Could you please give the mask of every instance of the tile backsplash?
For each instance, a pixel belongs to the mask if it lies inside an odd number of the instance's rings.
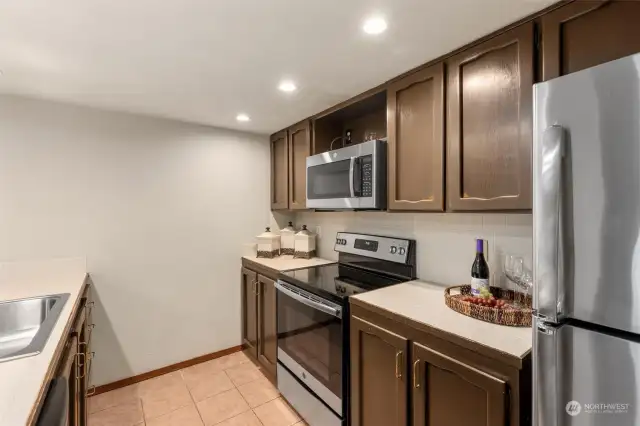
[[[526,265],[531,268],[532,258],[532,214],[428,213],[346,212],[305,212],[296,214],[295,221],[296,229],[306,224],[313,232],[319,225],[321,232],[318,241],[318,256],[329,259],[337,259],[337,253],[333,250],[336,232],[341,231],[361,232],[379,235],[411,238],[417,240],[417,274],[420,279],[442,285],[467,284],[470,279],[470,269],[475,256],[475,238],[482,238],[488,241],[488,251],[485,255],[490,266],[492,285],[507,287],[502,273],[504,253],[522,256]]]

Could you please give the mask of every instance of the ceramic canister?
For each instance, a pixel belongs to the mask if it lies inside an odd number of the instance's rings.
[[[267,227],[265,232],[261,234],[256,237],[257,243],[257,258],[271,258],[279,256],[281,243],[280,239],[280,235],[271,232],[269,227]]]
[[[281,255],[294,255],[295,249],[295,230],[292,223],[293,222],[289,222],[287,227],[283,228],[281,231]]]
[[[294,258],[300,258],[309,259],[315,257],[316,251],[316,235],[307,229],[306,225],[303,225],[302,230],[295,234],[295,249]]]

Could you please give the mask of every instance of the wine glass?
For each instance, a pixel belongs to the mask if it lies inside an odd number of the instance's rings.
[[[519,257],[509,254],[505,254],[504,268],[505,276],[509,284],[509,289],[512,289],[514,293],[513,304],[516,307],[522,307],[518,297],[519,289],[517,281],[518,281],[518,276],[522,274],[523,263],[523,259]]]

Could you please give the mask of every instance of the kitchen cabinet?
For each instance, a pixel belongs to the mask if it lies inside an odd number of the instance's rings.
[[[311,155],[311,138],[310,121],[306,120],[295,125],[288,129],[289,141],[289,167],[288,174],[289,196],[289,210],[295,210],[306,209],[306,158]]]
[[[271,136],[271,210],[301,210],[306,209],[306,158],[311,155],[311,125],[309,120],[305,120]]]
[[[88,423],[81,423],[79,415],[79,405],[81,398],[79,388],[77,384],[78,366],[78,338],[76,334],[72,333],[65,343],[63,354],[56,376],[62,377],[67,381],[69,398],[68,399],[67,421],[66,425],[73,426],[84,425]]]
[[[531,424],[531,357],[519,358],[508,357],[502,352],[438,330],[394,313],[376,308],[352,298],[350,325],[351,379],[351,418],[353,426],[428,426],[453,425],[476,426],[523,426]]]
[[[388,210],[405,210],[442,211],[444,207],[444,148],[445,144],[444,131],[444,63],[438,63],[391,84],[387,90],[388,114]]]
[[[413,343],[412,372],[412,402],[413,426],[444,425],[489,426],[507,424],[507,387],[505,381],[484,372],[462,361],[429,348],[418,343]],[[455,409],[457,403],[463,404],[465,409]]]
[[[452,211],[479,210],[529,210],[532,206],[532,90],[534,70],[534,27],[531,21],[457,54],[447,60],[448,75],[447,80],[447,208]]]
[[[289,206],[289,192],[288,169],[288,153],[289,145],[288,132],[284,130],[271,136],[270,140],[271,148],[271,210],[286,210]]]
[[[575,1],[542,16],[541,23],[542,43],[541,47],[542,67],[542,77],[544,81],[594,66],[640,52],[640,37],[638,33],[638,22],[640,22],[640,2],[634,1]]]
[[[258,324],[257,319],[257,273],[243,267],[241,271],[241,291],[242,303],[241,307],[242,315],[242,342],[245,350],[255,358],[257,358],[258,332],[257,328]]]
[[[62,378],[67,382],[68,392],[68,406],[67,413],[68,419],[65,425],[72,426],[88,426],[88,409],[87,398],[96,389],[91,385],[91,366],[94,354],[91,349],[91,336],[93,328],[92,310],[94,305],[91,296],[91,282],[88,278],[72,315],[66,337],[57,350],[58,356],[54,359],[50,375],[47,380],[47,384],[54,377]],[[33,419],[37,418],[40,413],[41,406],[36,406],[32,415]],[[35,420],[28,423],[35,424]],[[48,389],[43,389],[44,394]]]
[[[277,273],[243,258],[243,266],[241,272],[241,290],[242,298],[241,302],[242,316],[242,340],[243,350],[246,354],[263,368],[274,381],[276,377],[277,355],[277,343],[276,290],[274,285],[277,278]]]
[[[276,373],[277,359],[276,300],[276,296],[275,281],[262,275],[258,275],[258,354],[258,360],[269,373],[275,377]]]
[[[408,339],[357,317],[353,315],[350,320],[351,380],[351,425],[356,426],[406,426],[408,413],[407,383],[408,376],[407,371]]]

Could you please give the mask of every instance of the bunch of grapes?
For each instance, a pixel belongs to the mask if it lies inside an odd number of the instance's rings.
[[[497,299],[491,294],[487,288],[481,288],[479,297],[473,296],[466,296],[462,298],[462,301],[472,303],[478,305],[489,307],[493,307],[501,309],[506,307],[506,301],[504,300]]]

